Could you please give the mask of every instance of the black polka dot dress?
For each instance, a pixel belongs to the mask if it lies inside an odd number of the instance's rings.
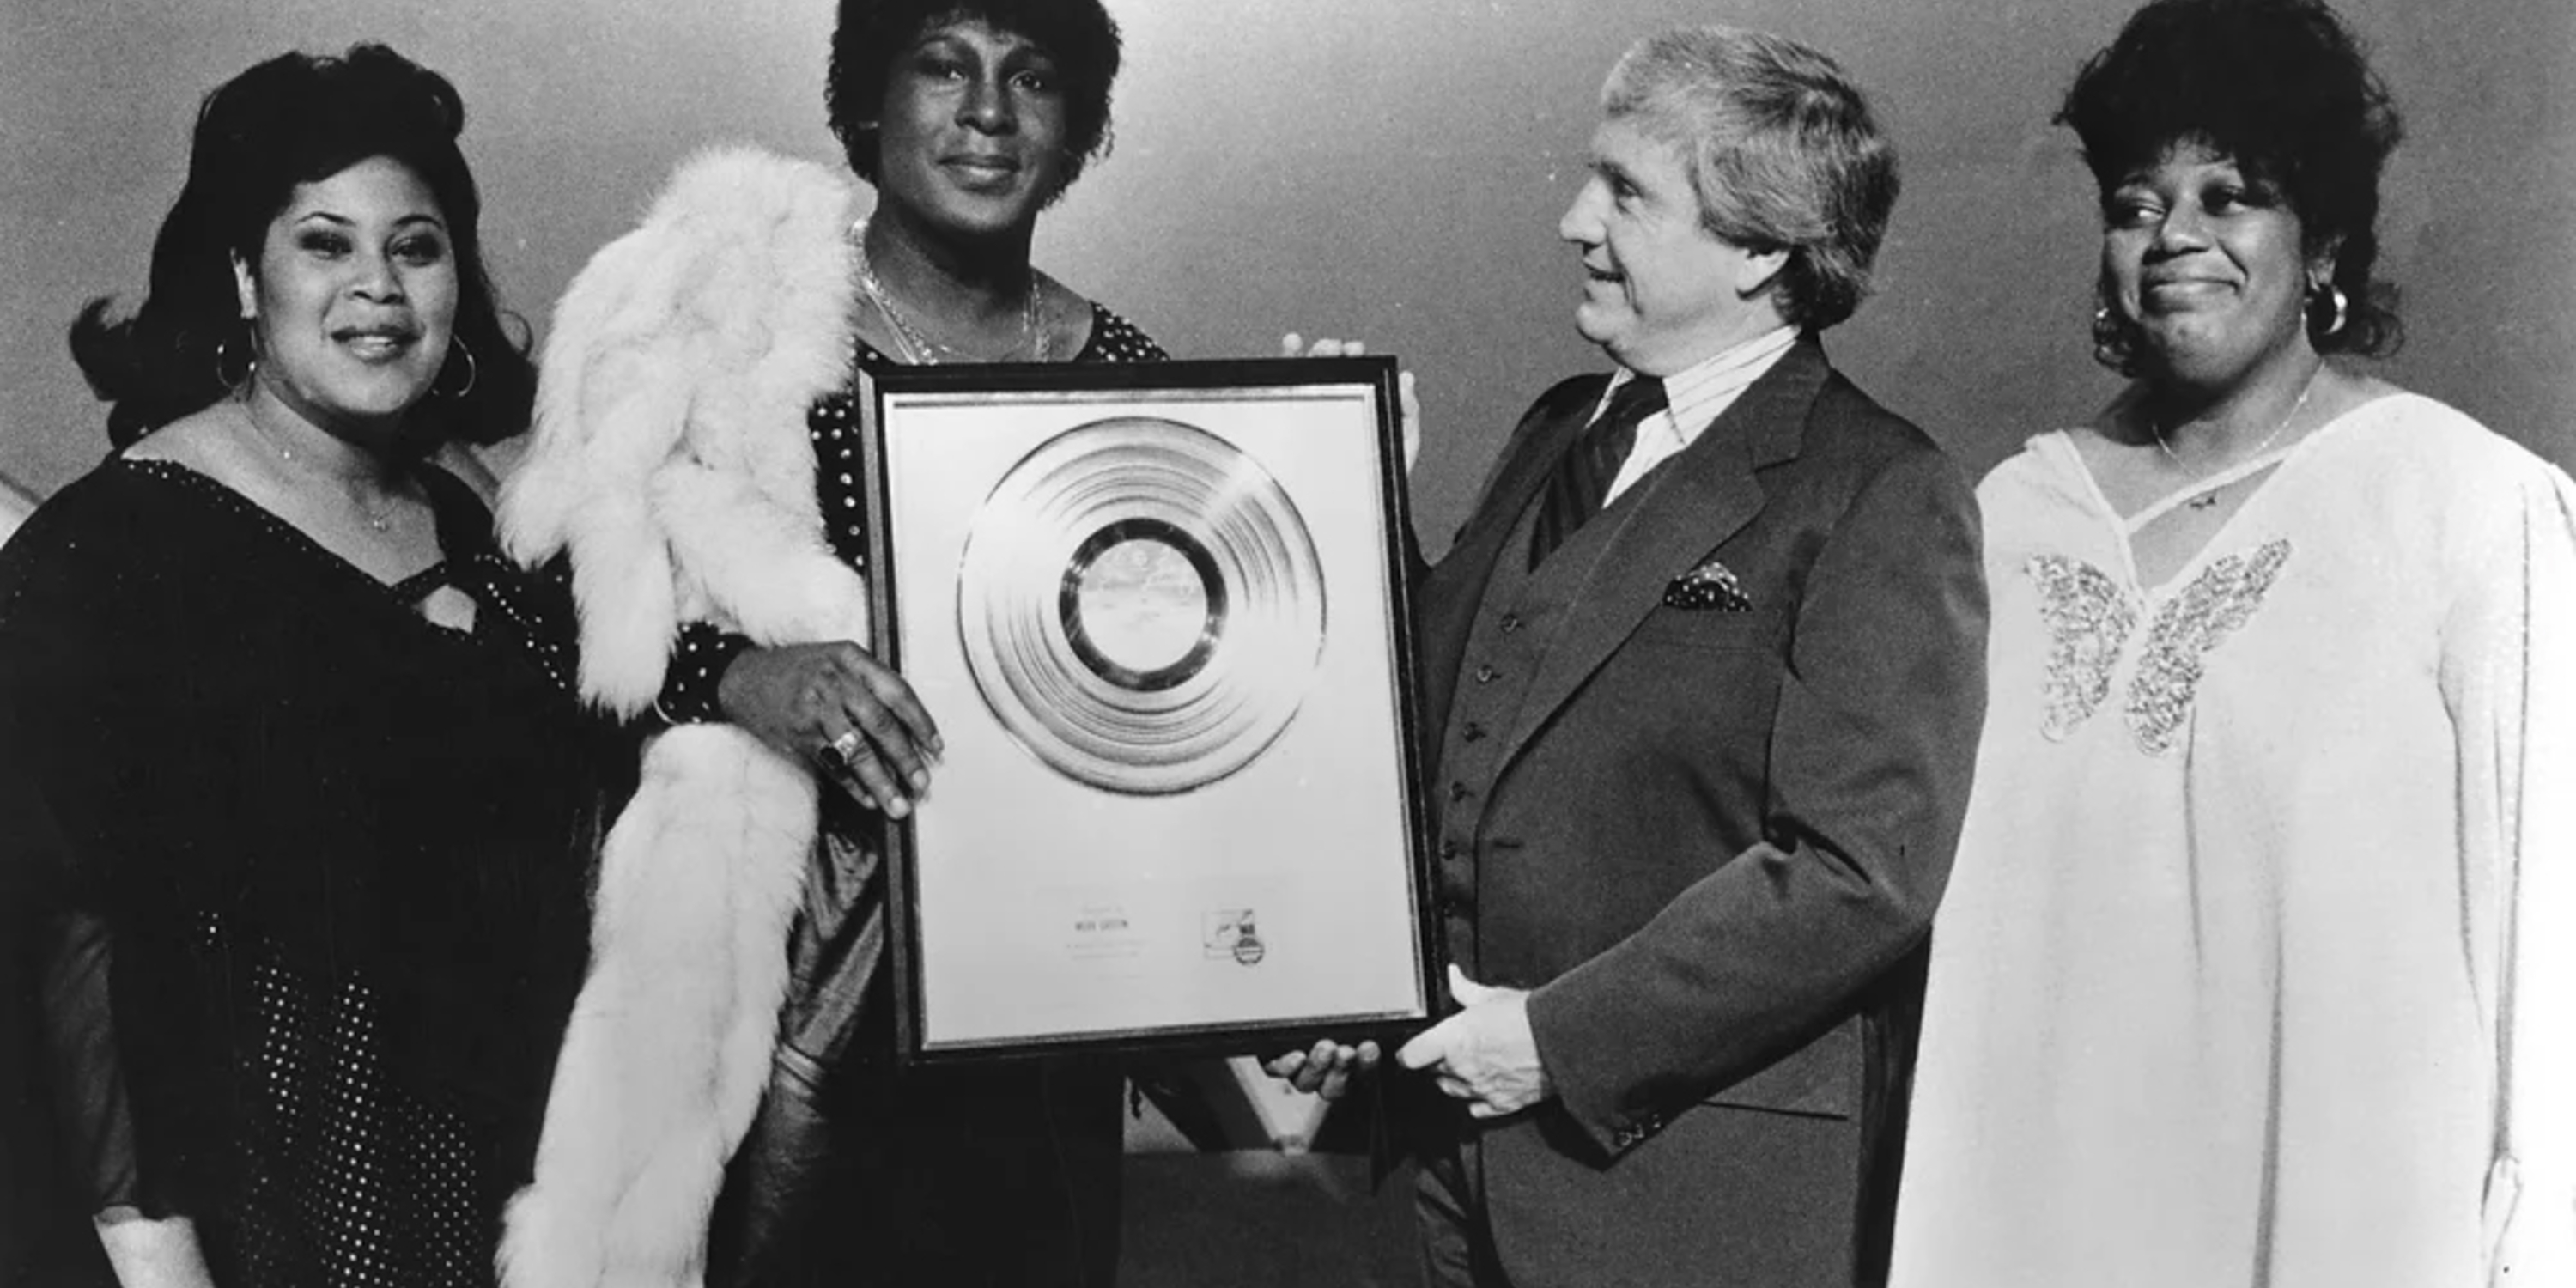
[[[845,388],[817,400],[808,413],[808,432],[817,456],[816,487],[827,538],[836,554],[853,568],[865,570],[865,522],[858,462],[859,418],[854,390]],[[716,690],[719,679],[750,641],[702,622],[685,626],[676,645],[658,710],[671,724],[721,719]],[[1091,335],[1072,361],[1079,363],[1121,363],[1163,361],[1170,357],[1162,347],[1120,315],[1094,303]],[[885,369],[899,364],[870,345],[854,339],[854,366]]]
[[[822,793],[820,827],[840,875],[831,917],[807,919],[805,929],[828,937],[811,955],[832,965],[833,981],[874,980],[845,1034],[812,1034],[842,1051],[831,1061],[833,1140],[844,1142],[810,1206],[816,1216],[785,1235],[776,1263],[794,1268],[783,1282],[815,1285],[884,1282],[1086,1288],[1112,1283],[1118,1261],[1124,1074],[1113,1062],[1045,1060],[996,1067],[892,1073],[893,1021],[884,987],[882,913],[887,897],[880,816],[835,790]],[[816,400],[807,427],[816,456],[817,495],[831,549],[855,570],[866,567],[865,513],[858,452],[859,416],[853,388]],[[715,682],[746,642],[703,624],[685,628],[662,700],[666,714],[683,719],[716,719]],[[1158,362],[1169,355],[1126,320],[1095,305],[1091,335],[1074,362]],[[854,366],[881,369],[895,364],[864,343],[854,345]],[[790,1045],[809,1035],[781,1034]]]

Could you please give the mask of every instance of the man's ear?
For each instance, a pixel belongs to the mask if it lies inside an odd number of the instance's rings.
[[[250,266],[238,252],[232,252],[229,258],[235,281],[240,315],[243,320],[254,320],[258,316],[256,283]]]
[[[1789,259],[1790,251],[1786,248],[1774,248],[1760,251],[1747,251],[1734,286],[1739,298],[1750,300],[1768,293],[1774,288]]]

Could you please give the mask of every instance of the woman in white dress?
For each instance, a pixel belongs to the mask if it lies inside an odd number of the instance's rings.
[[[1989,717],[1958,866],[1938,923],[1895,1255],[1900,1288],[2332,1286],[2576,1283],[2576,1114],[2576,864],[2576,490],[2566,475],[2451,408],[2328,360],[2379,353],[2397,338],[2390,290],[2373,279],[2378,174],[2400,131],[2387,95],[2337,16],[2315,0],[2158,0],[2083,68],[2057,117],[2080,134],[2104,213],[2096,355],[2133,380],[2089,425],[2038,436],[1981,485],[1993,612]]]

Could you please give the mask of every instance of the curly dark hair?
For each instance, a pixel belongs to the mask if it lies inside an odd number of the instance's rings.
[[[110,298],[92,299],[70,328],[70,348],[94,392],[110,403],[109,436],[119,448],[230,393],[218,359],[241,363],[249,343],[231,266],[234,255],[257,264],[268,227],[302,183],[320,181],[370,157],[390,157],[417,173],[441,205],[456,261],[460,290],[452,336],[470,350],[472,381],[461,396],[423,399],[406,428],[417,442],[494,443],[524,430],[529,420],[536,383],[522,324],[516,337],[506,328],[481,256],[478,191],[456,142],[465,120],[461,99],[451,82],[379,44],[361,43],[337,57],[287,53],[262,62],[215,89],[203,100],[196,120],[187,181],[155,238],[146,299],[130,318],[109,320]],[[435,387],[467,386],[453,346]]]
[[[1055,197],[1070,188],[1088,164],[1109,152],[1111,88],[1120,66],[1122,45],[1118,27],[1098,0],[840,0],[828,63],[825,98],[829,126],[841,142],[852,171],[873,186],[878,174],[876,119],[882,108],[895,59],[927,28],[970,19],[1023,37],[1043,48],[1058,65],[1069,116],[1064,170]]]
[[[2278,192],[2300,221],[2304,248],[2311,257],[2333,248],[2332,284],[2346,296],[2346,320],[2334,329],[2335,304],[2321,292],[2308,301],[2307,334],[2319,353],[2391,353],[2402,339],[2394,286],[2372,279],[2378,251],[2379,180],[2387,158],[2402,137],[2402,124],[2387,87],[2371,69],[2358,39],[2322,0],[2154,0],[2132,15],[2114,42],[2084,63],[2053,120],[2075,129],[2098,187],[2105,198],[2128,176],[2182,143],[2198,143],[2232,160],[2250,180]],[[2116,319],[2095,338],[2106,363],[2131,370],[2135,338]]]

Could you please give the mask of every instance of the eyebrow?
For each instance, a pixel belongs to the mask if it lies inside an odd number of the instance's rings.
[[[1614,180],[1633,189],[1640,187],[1632,173],[1619,163],[1610,159],[1596,156],[1589,162],[1589,168],[1596,174],[1605,179]]]
[[[297,217],[296,222],[300,224],[318,220],[335,226],[355,228],[357,221],[334,211],[325,209],[310,211]],[[405,228],[412,225],[425,223],[444,231],[446,225],[438,216],[425,211],[404,214],[393,221],[394,228]]]
[[[990,61],[1006,67],[1018,62],[1040,60],[1050,63],[1058,61],[1046,45],[1024,36],[1011,35],[1004,37],[1003,47]],[[986,61],[983,47],[953,32],[944,30],[925,36],[912,47],[916,53],[939,49],[964,52],[980,61]]]

